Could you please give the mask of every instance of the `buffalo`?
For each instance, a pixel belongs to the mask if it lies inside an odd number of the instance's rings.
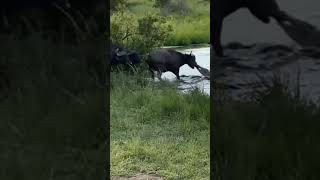
[[[158,76],[160,80],[161,78],[161,74],[168,71],[171,72],[176,75],[177,79],[180,79],[179,73],[180,67],[186,64],[190,66],[192,69],[197,68],[200,66],[196,63],[196,59],[195,57],[192,53],[188,54],[184,54],[176,51],[172,49],[159,49],[153,51],[149,54],[147,59],[146,62],[148,65],[153,79],[154,77],[154,72],[158,72]]]
[[[129,50],[125,49],[118,45],[111,43],[111,65],[135,65],[141,62],[139,55],[138,54],[138,53],[132,50]]]
[[[248,8],[251,13],[260,20],[265,23],[269,23],[271,18],[275,19],[279,22],[283,21],[287,19],[286,13],[280,10],[279,6],[275,0],[214,0],[213,3],[214,5],[212,10],[213,14],[212,16],[213,34],[213,44],[214,50],[217,56],[222,57],[223,55],[223,50],[221,44],[221,34],[223,23],[223,19],[237,10],[241,8]]]

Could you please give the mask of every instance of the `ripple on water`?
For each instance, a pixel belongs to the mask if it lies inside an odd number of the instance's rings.
[[[213,71],[215,78],[215,82],[221,84],[225,87],[238,87],[236,88],[226,88],[226,90],[233,98],[238,99],[244,97],[252,91],[252,85],[263,78],[266,79],[270,79],[275,74],[280,75],[283,79],[288,81],[289,88],[295,89],[297,82],[298,75],[300,82],[300,90],[302,95],[312,101],[317,103],[320,96],[320,83],[319,79],[320,75],[320,64],[318,58],[317,58],[320,53],[320,49],[302,49],[292,46],[293,47],[274,44],[262,44],[262,43],[246,48],[231,49],[225,48],[225,54],[230,57],[224,61],[228,61],[228,63],[219,63],[215,64],[215,70]]]

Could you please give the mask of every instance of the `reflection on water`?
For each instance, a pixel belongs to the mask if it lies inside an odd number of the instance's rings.
[[[204,77],[199,72],[196,68],[192,69],[187,65],[185,65],[180,68],[180,79],[181,79],[179,83],[178,88],[184,92],[186,92],[197,87],[201,90],[207,94],[210,94],[210,80],[209,80]],[[192,54],[194,54],[196,58],[197,63],[201,66],[210,70],[210,47],[191,48],[185,47],[183,48],[174,48],[178,51],[182,53],[190,53],[192,50]],[[173,73],[169,72],[165,72],[167,73],[163,73],[162,78],[171,81],[178,81]]]

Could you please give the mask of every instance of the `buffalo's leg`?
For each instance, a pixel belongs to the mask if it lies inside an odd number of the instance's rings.
[[[173,72],[176,76],[178,80],[180,80],[179,71],[179,70],[180,69],[176,70]]]
[[[152,79],[154,80],[155,77],[154,72],[150,67],[149,70],[151,74]]]
[[[223,49],[221,43],[221,34],[223,23],[223,18],[219,17],[213,17],[213,47],[215,52],[218,57],[223,57]]]
[[[161,75],[162,77],[162,72],[161,71],[157,71],[157,76],[159,80],[162,80]]]

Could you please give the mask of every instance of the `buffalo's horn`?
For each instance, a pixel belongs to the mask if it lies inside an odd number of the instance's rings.
[[[192,55],[192,51],[191,50],[190,55]]]

